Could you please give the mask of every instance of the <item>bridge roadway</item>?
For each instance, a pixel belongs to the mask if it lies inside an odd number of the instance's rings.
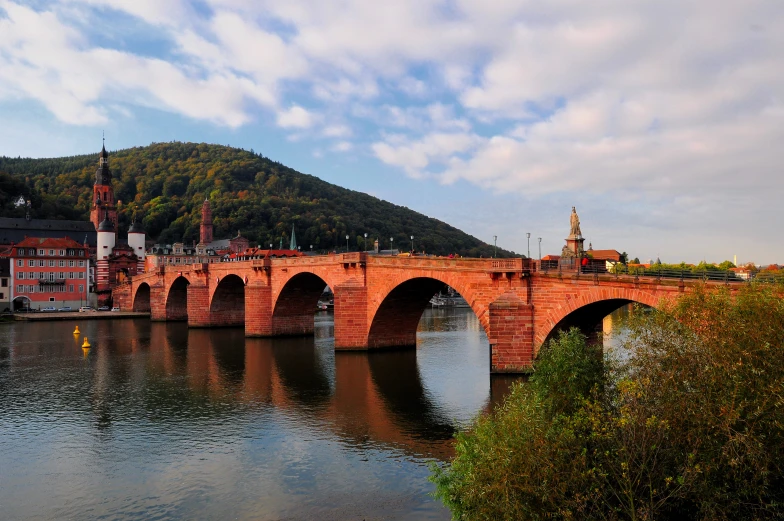
[[[336,350],[362,350],[416,345],[416,328],[431,297],[446,283],[461,294],[473,310],[489,338],[492,372],[527,372],[539,348],[556,330],[575,326],[590,334],[607,314],[631,301],[654,307],[702,282],[573,272],[539,271],[535,260],[381,256],[356,252],[344,254],[189,265],[170,265],[134,277],[113,290],[114,305],[138,312],[149,312],[153,321],[187,320],[190,327],[244,326],[246,337],[265,337],[311,335],[314,330],[314,310],[326,285],[334,292],[334,333]]]

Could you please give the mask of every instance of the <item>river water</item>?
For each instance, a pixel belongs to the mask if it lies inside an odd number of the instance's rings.
[[[417,349],[371,353],[333,351],[331,313],[317,313],[315,338],[245,339],[241,329],[188,329],[184,323],[154,323],[140,319],[0,324],[0,519],[449,519],[449,512],[431,497],[428,462],[451,457],[453,432],[504,396],[512,379],[490,376],[487,338],[471,310],[427,310],[420,323]],[[94,347],[85,354],[81,348],[82,338],[71,335],[76,323]]]

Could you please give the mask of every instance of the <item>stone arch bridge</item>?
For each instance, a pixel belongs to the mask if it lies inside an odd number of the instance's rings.
[[[334,324],[335,348],[339,350],[362,350],[416,345],[416,329],[422,314],[432,296],[446,284],[458,291],[471,306],[491,343],[491,372],[523,372],[530,368],[539,347],[558,329],[575,326],[591,333],[604,316],[625,304],[634,302],[657,307],[663,299],[671,299],[696,283],[689,281],[588,274],[537,271],[536,261],[523,259],[461,259],[381,256],[355,253],[161,267],[155,271],[138,275],[113,290],[114,305],[137,311],[149,311],[153,321],[186,320],[191,327],[244,326],[247,337],[269,337],[313,334],[314,314],[318,300],[327,284],[334,292]]]

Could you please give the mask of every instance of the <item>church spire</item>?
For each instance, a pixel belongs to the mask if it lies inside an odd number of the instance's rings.
[[[297,249],[297,245],[294,225],[292,225],[292,229],[290,245],[290,250],[295,250]]]

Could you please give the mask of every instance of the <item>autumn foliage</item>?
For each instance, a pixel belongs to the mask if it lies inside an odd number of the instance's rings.
[[[563,334],[542,349],[530,383],[518,385],[500,409],[478,419],[471,429],[458,435],[454,460],[446,467],[434,467],[435,494],[450,507],[456,519],[484,519],[731,520],[776,519],[784,517],[784,303],[781,285],[748,285],[737,293],[702,288],[657,311],[635,313],[628,326],[628,335],[621,350],[605,354],[603,364],[596,364],[597,353],[576,330]]]

